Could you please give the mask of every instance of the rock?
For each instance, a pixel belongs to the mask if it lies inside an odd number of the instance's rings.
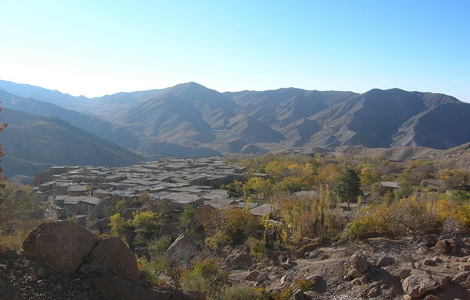
[[[0,278],[0,299],[17,300],[22,300],[24,299],[21,295],[15,288],[13,285],[7,282],[1,277]]]
[[[354,279],[350,282],[351,286],[359,286],[363,284],[362,280],[360,279],[362,278],[356,278]]]
[[[377,265],[380,267],[383,267],[388,266],[395,263],[395,259],[392,257],[388,256],[384,256],[379,260]]]
[[[436,256],[436,258],[435,256],[432,260],[437,263],[442,263],[443,262],[441,258]]]
[[[159,234],[159,236],[165,236],[165,235],[177,238],[182,233],[178,223],[174,222],[170,222],[161,226]]]
[[[400,280],[402,280],[409,276],[411,272],[409,269],[398,269],[393,272],[392,275],[396,277]]]
[[[425,255],[431,252],[431,250],[428,246],[424,245],[425,246],[422,246],[417,249],[417,253],[423,255]]]
[[[368,291],[367,296],[369,298],[374,298],[378,296],[379,294],[380,296],[381,291],[379,287],[375,286],[376,287],[373,287]]]
[[[166,252],[168,253],[181,252],[187,253],[190,256],[194,256],[197,249],[197,245],[193,238],[190,237],[184,234],[181,234],[168,248]]]
[[[425,259],[423,262],[424,265],[431,266],[435,266],[438,264],[433,260],[429,259]]]
[[[252,265],[252,260],[251,255],[250,257],[248,253],[248,249],[246,246],[240,245],[242,246],[238,246],[226,257],[225,262],[226,267],[230,269],[240,269],[245,270],[251,267]]]
[[[109,276],[103,276],[105,277],[100,277],[93,280],[93,287],[100,292],[100,293],[105,300],[153,300],[157,299],[162,300],[190,300],[189,296],[184,294],[180,291],[174,289],[157,291],[151,290],[145,290],[130,281],[121,278]]]
[[[464,264],[466,265],[459,265],[458,267],[459,271],[470,271],[470,265],[468,264]]]
[[[440,298],[434,295],[428,295],[422,300],[441,300]]]
[[[90,255],[90,265],[94,266],[102,270],[110,270],[113,274],[136,282],[139,278],[139,271],[137,265],[137,261],[134,255],[121,240],[115,237],[110,237],[100,241],[92,251]]]
[[[266,274],[262,273],[256,278],[257,283],[258,282],[261,283],[267,280],[269,280],[269,278]]]
[[[104,218],[97,220],[92,226],[101,232],[108,227],[108,226],[110,222],[109,218]]]
[[[356,253],[352,255],[350,259],[351,263],[351,267],[361,273],[365,272],[368,268],[369,267],[369,263],[364,255],[363,255],[359,253]]]
[[[427,235],[424,239],[424,245],[428,247],[434,247],[438,240],[438,237],[436,235],[432,234],[431,235]]]
[[[433,279],[429,277],[417,276],[413,275],[404,279],[402,283],[402,287],[405,293],[410,296],[414,298],[420,297],[426,293],[439,287],[439,283]]]
[[[41,259],[54,270],[66,273],[72,273],[76,271],[98,241],[98,237],[94,234],[74,223],[68,222],[53,222],[42,224],[31,232],[23,244],[24,254],[28,256],[36,257]]]
[[[131,247],[133,247],[133,242],[134,238],[136,235],[136,233],[132,230],[127,229],[123,229],[121,232],[122,235],[125,239],[127,244]]]
[[[362,277],[362,272],[357,271],[359,270],[354,269],[350,269],[348,272],[347,277],[350,279],[354,279]]]
[[[292,299],[295,300],[302,300],[306,299],[306,297],[302,290],[298,289],[297,289],[293,292],[292,297]]]
[[[206,296],[203,292],[196,290],[189,290],[185,292],[189,297],[192,300],[206,300]]]
[[[306,255],[307,257],[307,258],[311,259],[316,258],[323,252],[319,250],[315,250],[315,251],[310,252]]]
[[[470,272],[460,272],[452,278],[451,282],[455,284],[458,284],[463,287],[467,289],[470,289]]]
[[[448,254],[452,252],[452,248],[450,240],[439,240],[436,244],[435,248],[437,249],[435,250],[442,254]]]
[[[249,273],[248,273],[245,278],[245,280],[252,281],[256,281],[256,280],[260,274],[258,271],[253,271]]]

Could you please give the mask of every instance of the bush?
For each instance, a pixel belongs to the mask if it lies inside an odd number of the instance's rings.
[[[223,272],[215,260],[207,259],[196,263],[193,268],[189,270],[184,274],[182,282],[184,290],[189,290],[193,289],[201,291],[205,293],[209,296],[213,296],[220,292],[228,283],[229,272],[224,271]]]
[[[266,298],[261,291],[255,288],[242,284],[236,284],[222,290],[216,298],[216,299],[227,300],[261,300]]]

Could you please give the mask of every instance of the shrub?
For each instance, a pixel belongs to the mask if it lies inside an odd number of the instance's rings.
[[[228,283],[229,272],[223,271],[215,261],[210,259],[206,259],[198,262],[194,265],[192,269],[188,270],[184,275],[182,281],[183,287],[185,290],[189,290],[193,289],[201,291],[205,293],[209,296],[215,295],[221,291]]]
[[[255,288],[242,284],[235,284],[224,289],[217,295],[216,299],[227,300],[261,300],[266,298],[261,291]]]

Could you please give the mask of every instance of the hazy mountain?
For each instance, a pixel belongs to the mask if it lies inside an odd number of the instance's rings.
[[[2,106],[38,115],[49,117],[56,117],[60,119],[65,120],[74,126],[94,134],[101,138],[108,140],[124,148],[142,152],[152,155],[176,155],[173,153],[179,153],[183,156],[198,156],[221,155],[217,152],[206,148],[196,147],[186,147],[181,145],[164,142],[161,143],[156,140],[141,133],[124,126],[119,125],[115,123],[96,116],[84,114],[77,111],[65,109],[57,105],[51,103],[30,98],[25,98],[10,94],[0,89],[0,98]]]
[[[40,169],[52,165],[84,165],[107,166],[121,166],[133,164],[146,159],[132,152],[123,149],[115,144],[100,138],[95,135],[75,127],[69,123],[54,117],[44,117],[7,108],[3,108],[2,113],[2,121],[7,122],[9,127],[0,134],[0,143],[3,147],[6,155],[1,161],[4,168],[4,173],[8,176],[19,174],[32,175]]]
[[[82,125],[74,124],[128,148],[151,153],[164,155],[174,151],[197,156],[215,153],[212,149],[224,152],[259,152],[297,147],[305,148],[362,145],[373,148],[412,145],[443,149],[470,142],[470,135],[467,130],[470,126],[470,104],[463,103],[453,97],[441,94],[413,92],[396,89],[384,90],[374,89],[363,94],[337,91],[311,91],[293,88],[265,91],[248,91],[221,93],[191,82],[164,89],[124,93],[89,99],[62,94],[61,99],[55,91],[41,90],[42,101],[69,102],[68,106],[97,115],[88,117],[97,125],[86,127]],[[7,87],[18,92],[23,86],[10,83]],[[46,100],[49,92],[57,97],[52,100]],[[106,128],[106,134],[100,133],[101,127]],[[71,116],[60,115],[67,121]],[[96,119],[109,123],[95,123]]]

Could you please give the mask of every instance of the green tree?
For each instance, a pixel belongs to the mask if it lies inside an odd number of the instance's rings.
[[[338,184],[336,188],[336,192],[342,201],[347,201],[349,210],[350,202],[357,202],[357,197],[363,194],[360,188],[360,179],[357,173],[354,169],[348,168],[342,175],[339,180]]]
[[[194,207],[190,204],[186,204],[184,207],[179,219],[179,222],[182,230],[186,233],[190,235],[194,235],[196,222],[196,211]]]

